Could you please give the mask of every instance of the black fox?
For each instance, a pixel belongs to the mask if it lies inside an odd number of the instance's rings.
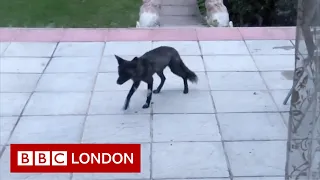
[[[156,94],[160,92],[163,86],[166,79],[162,71],[168,66],[172,72],[183,79],[184,84],[184,88],[183,93],[185,94],[189,93],[187,80],[189,80],[193,83],[197,83],[198,79],[197,75],[188,68],[183,62],[177,50],[171,47],[166,46],[162,46],[147,52],[140,57],[135,57],[130,61],[124,59],[116,55],[115,56],[118,62],[118,75],[117,84],[121,85],[126,82],[130,79],[133,80],[133,84],[126,98],[125,103],[123,109],[125,110],[128,108],[131,97],[136,90],[139,86],[141,81],[147,83],[148,87],[148,91],[146,103],[144,104],[142,108],[149,108],[152,97],[152,92]],[[161,81],[159,85],[156,90],[153,90],[153,76],[156,72],[159,77],[160,77]]]

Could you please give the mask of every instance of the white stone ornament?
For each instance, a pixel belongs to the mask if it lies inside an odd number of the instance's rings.
[[[136,26],[137,28],[150,27],[159,27],[160,25],[160,12],[161,4],[160,0],[143,0],[143,3],[140,8],[139,17],[139,21],[136,22]]]
[[[208,25],[212,27],[233,27],[233,25],[232,21],[229,20],[229,15],[228,11],[226,7],[223,3],[223,0],[206,0],[205,3],[206,10],[206,14],[205,19]]]

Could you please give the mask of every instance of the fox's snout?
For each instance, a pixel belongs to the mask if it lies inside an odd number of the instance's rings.
[[[116,83],[119,85],[121,85],[125,83],[128,79],[124,78],[119,78],[121,77],[118,78]]]
[[[120,85],[124,83],[125,82],[123,82],[119,79],[117,79],[117,84]]]

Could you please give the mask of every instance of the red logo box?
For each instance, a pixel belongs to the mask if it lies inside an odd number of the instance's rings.
[[[141,173],[141,144],[10,144],[10,172],[13,173]]]

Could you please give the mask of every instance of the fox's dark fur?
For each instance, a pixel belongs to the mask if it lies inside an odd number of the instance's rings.
[[[135,57],[130,61],[124,59],[116,55],[115,56],[118,62],[118,75],[117,84],[121,85],[126,82],[130,79],[133,80],[133,84],[127,96],[123,109],[125,110],[128,108],[131,97],[136,90],[139,86],[141,81],[142,81],[148,84],[148,93],[146,102],[143,106],[143,108],[149,108],[152,96],[152,92],[155,93],[159,93],[164,84],[166,79],[162,71],[168,66],[172,72],[183,79],[184,84],[184,88],[183,93],[185,94],[189,93],[187,80],[189,80],[193,83],[197,83],[198,79],[197,75],[188,68],[183,62],[177,50],[171,47],[166,46],[162,46],[147,52],[140,57]],[[159,77],[160,77],[161,81],[159,85],[156,90],[153,90],[153,76],[156,72]]]

